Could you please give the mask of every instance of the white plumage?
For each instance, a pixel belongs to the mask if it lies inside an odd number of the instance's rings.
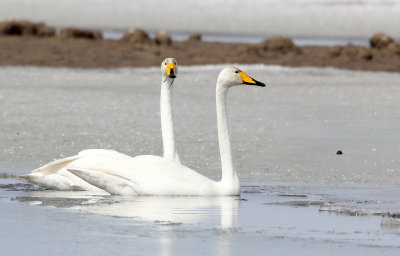
[[[78,168],[88,168],[95,165],[100,166],[119,160],[122,161],[128,159],[132,159],[132,157],[112,150],[98,149],[89,149],[79,152],[77,155],[53,161],[36,169],[29,174],[21,176],[20,177],[38,185],[44,188],[55,190],[74,190],[97,191],[101,190],[66,170],[71,167]],[[177,64],[175,58],[166,58],[161,64],[161,85],[160,110],[162,130],[162,134],[164,149],[164,157],[180,164],[179,156],[175,147],[174,134],[171,106],[170,100],[172,85],[177,73]]]
[[[229,88],[236,85],[245,84],[263,86],[265,85],[251,78],[237,68],[225,68],[219,74],[216,87],[217,116],[218,134],[222,171],[222,176],[221,181],[217,182],[210,179],[185,166],[170,159],[154,156],[139,156],[132,158],[123,158],[100,164],[96,164],[87,168],[67,167],[68,171],[79,177],[87,182],[112,194],[125,195],[192,195],[205,196],[228,195],[240,195],[240,186],[238,177],[232,165],[232,158],[229,134],[227,125],[226,110],[226,97]]]

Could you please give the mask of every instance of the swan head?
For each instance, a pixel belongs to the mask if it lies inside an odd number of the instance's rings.
[[[166,58],[161,64],[161,72],[163,77],[172,79],[176,78],[176,76],[178,72],[177,67],[177,63],[175,59],[173,58]]]
[[[246,85],[251,85],[264,87],[266,85],[252,78],[246,74],[246,73],[235,67],[228,67],[223,69],[220,73],[218,77],[218,83],[227,88],[229,88],[233,86],[245,84]]]

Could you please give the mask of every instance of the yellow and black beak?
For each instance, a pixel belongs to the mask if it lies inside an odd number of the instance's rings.
[[[173,63],[166,63],[166,73],[169,78],[176,78],[176,65]]]
[[[252,78],[242,71],[237,72],[240,74],[243,84],[258,86],[265,87],[265,84],[258,81]]]

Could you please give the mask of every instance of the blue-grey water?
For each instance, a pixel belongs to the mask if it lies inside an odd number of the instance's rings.
[[[307,37],[301,36],[303,37],[296,37],[292,38],[294,43],[299,46],[305,46],[309,45],[318,46],[346,45],[350,43],[356,45],[368,47],[370,43],[368,38],[361,38],[321,37]],[[259,43],[273,35],[262,36],[258,35],[229,34],[223,33],[216,34],[210,33],[203,33],[201,39],[202,41],[209,42],[237,43],[250,43],[254,44]],[[104,38],[107,39],[118,40],[122,38],[126,32],[125,30],[111,29],[101,29]],[[188,39],[191,33],[189,32],[172,32],[170,34],[172,39],[178,41],[184,41]],[[149,32],[149,37],[154,38],[156,34],[155,32]]]
[[[231,89],[228,100],[234,162],[242,184],[242,197],[122,197],[80,192],[60,192],[44,190],[15,178],[53,159],[72,155],[85,148],[110,148],[133,156],[141,154],[161,154],[159,108],[160,68],[86,69],[20,67],[0,67],[0,246],[7,255],[80,254],[115,255],[241,255],[245,254],[330,255],[397,255],[400,249],[400,159],[400,114],[398,110],[400,75],[395,73],[350,71],[314,68],[289,68],[259,65],[240,65],[241,69],[257,79],[268,83],[266,89],[244,86]],[[174,86],[173,105],[177,144],[183,163],[214,179],[220,179],[220,167],[216,134],[215,99],[215,81],[221,66],[180,67]],[[339,149],[343,155],[335,155]]]

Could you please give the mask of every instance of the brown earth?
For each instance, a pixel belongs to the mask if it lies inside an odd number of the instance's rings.
[[[307,46],[301,47],[294,45],[291,39],[286,37],[277,37],[264,41],[259,44],[231,43],[203,42],[200,37],[186,41],[172,41],[170,45],[168,36],[164,34],[156,42],[148,37],[144,31],[138,30],[129,33],[120,40],[104,40],[98,31],[92,31],[68,28],[67,32],[56,36],[49,33],[44,36],[37,32],[29,33],[22,27],[10,28],[0,23],[0,65],[68,67],[102,68],[158,66],[165,57],[175,57],[181,65],[220,64],[227,63],[233,63],[244,64],[259,63],[288,66],[334,67],[345,69],[383,71],[400,72],[400,44],[394,42],[389,36],[379,33],[374,35],[371,39],[371,48],[362,47],[353,45],[325,47],[319,46]],[[39,25],[50,31],[52,28],[40,23]],[[7,31],[12,31],[8,35]]]

